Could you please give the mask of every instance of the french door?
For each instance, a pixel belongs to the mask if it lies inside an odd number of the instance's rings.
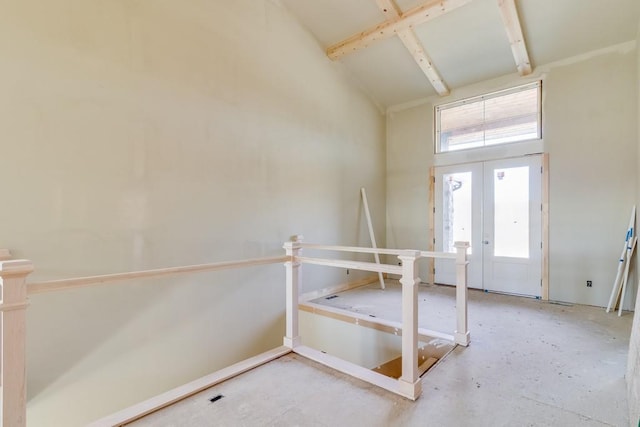
[[[469,241],[468,287],[500,292],[541,297],[542,261],[542,198],[541,189],[542,165],[541,155],[441,167],[435,168],[435,251],[455,252],[454,241]],[[435,283],[455,284],[455,265],[449,260],[435,260]]]

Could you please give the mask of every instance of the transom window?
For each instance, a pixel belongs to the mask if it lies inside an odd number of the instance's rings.
[[[474,97],[435,107],[436,123],[436,149],[437,153],[531,140],[541,139],[541,81],[485,95]]]

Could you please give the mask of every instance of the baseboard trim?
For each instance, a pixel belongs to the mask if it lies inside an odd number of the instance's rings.
[[[112,427],[125,425],[152,413],[234,377],[278,358],[291,352],[290,348],[282,346],[245,360],[173,389],[127,408],[123,410],[98,420],[90,424],[89,427]]]

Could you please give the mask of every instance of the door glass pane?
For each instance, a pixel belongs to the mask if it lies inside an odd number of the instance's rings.
[[[471,243],[472,203],[472,172],[462,172],[464,173],[443,174],[443,252],[455,252],[454,242],[458,241],[466,241]],[[471,247],[467,252],[471,254]]]
[[[529,166],[499,169],[494,170],[494,256],[529,258]]]

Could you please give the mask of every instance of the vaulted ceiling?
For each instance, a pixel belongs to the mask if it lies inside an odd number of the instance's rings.
[[[438,94],[443,95],[455,88],[512,73],[527,74],[537,66],[636,39],[640,12],[640,0],[347,0],[281,0],[315,37],[330,58],[341,62],[379,104],[386,107]]]

